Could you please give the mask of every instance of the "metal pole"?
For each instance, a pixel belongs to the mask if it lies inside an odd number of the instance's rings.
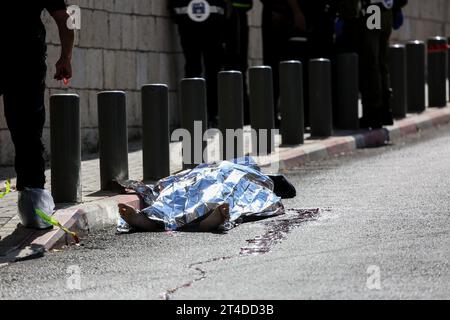
[[[274,139],[273,137],[275,126],[274,101],[273,84],[273,75],[271,67],[265,66],[249,67],[250,99],[250,107],[251,123],[252,129],[256,130],[257,134],[257,138],[253,145],[253,152],[259,155],[271,154],[275,149]],[[265,130],[267,137],[266,141],[262,141],[260,138],[262,137],[264,132],[261,130]],[[261,147],[265,144],[265,148]]]
[[[51,152],[51,187],[53,198],[56,203],[78,203],[82,201],[81,167],[80,112],[79,96],[74,94],[60,94],[51,96],[50,101]]]
[[[161,84],[155,84],[153,85],[146,85],[142,87],[142,114],[143,136],[143,175],[145,181],[156,181],[170,175],[170,142],[169,115],[168,86]]]
[[[359,129],[359,56],[355,53],[345,53],[338,56],[337,69],[337,102],[336,127],[346,130],[355,130]]]
[[[280,63],[280,99],[281,121],[281,131],[282,141],[284,145],[298,145],[304,143],[304,106],[303,83],[303,67],[301,61],[286,61]]]
[[[406,44],[407,70],[407,98],[408,112],[413,113],[420,113],[424,111],[426,107],[425,90],[425,43],[421,41],[411,41]]]
[[[244,104],[243,81],[243,76],[241,72],[237,71],[225,71],[218,74],[218,90],[219,122],[219,128],[222,134],[223,140],[223,152],[222,159],[226,160],[230,160],[243,157],[244,153],[244,137],[243,133],[244,121]],[[229,139],[233,138],[233,142]]]
[[[127,123],[126,96],[124,92],[120,91],[107,91],[98,93],[98,107],[99,139],[100,168],[101,182],[101,189],[113,191],[116,189],[116,181],[127,180],[129,175],[128,166],[128,144]]]
[[[310,101],[311,123],[311,135],[317,137],[327,137],[331,136],[333,132],[332,123],[332,101],[331,78],[331,64],[329,59],[314,59],[309,61],[309,83]]]
[[[392,105],[392,109],[394,118],[398,119],[402,119],[406,117],[407,111],[407,88],[406,65],[406,54],[405,45],[395,44],[390,46],[390,69],[391,83],[393,91]]]
[[[447,58],[447,40],[443,37],[433,37],[428,40],[428,82],[429,94],[428,92],[429,101],[428,105],[431,107],[445,107],[447,104]]]
[[[183,156],[183,169],[191,169],[204,162],[203,155],[206,146],[206,142],[203,141],[203,136],[207,129],[207,111],[206,88],[206,83],[204,79],[198,78],[190,78],[181,80],[180,89],[180,102],[182,113],[182,126],[190,135],[190,141],[183,139],[183,152],[190,151],[190,158],[188,162]]]

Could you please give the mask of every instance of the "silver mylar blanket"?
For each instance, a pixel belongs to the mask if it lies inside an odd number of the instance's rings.
[[[261,172],[252,159],[247,157],[242,159],[211,164],[202,164],[192,170],[185,171],[161,180],[154,186],[145,187],[141,184],[133,183],[130,188],[134,189],[144,200],[149,206],[141,212],[150,219],[164,224],[166,230],[175,231],[196,221],[213,211],[222,204],[228,203],[230,207],[230,220],[222,227],[229,230],[244,218],[267,217],[284,214],[284,207],[280,198],[273,193],[274,187],[272,180]],[[130,228],[123,219],[119,219],[118,232],[129,232]]]

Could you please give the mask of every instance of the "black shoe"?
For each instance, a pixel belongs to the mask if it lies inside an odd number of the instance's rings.
[[[274,192],[277,196],[282,198],[283,199],[292,199],[296,197],[297,195],[296,188],[287,180],[286,176],[279,174],[274,174],[268,176],[274,183]]]
[[[383,124],[381,122],[377,122],[375,121],[371,126],[372,130],[382,129],[383,128]]]
[[[369,126],[368,121],[365,117],[359,119],[359,125],[360,129],[365,130],[369,130],[370,128],[370,124]]]
[[[387,125],[390,126],[394,124],[394,121],[392,112],[389,110],[385,110],[387,111],[383,111],[383,113],[381,117],[381,121],[383,125]]]
[[[212,119],[214,120],[209,120],[208,123],[207,129],[214,129],[218,128],[218,126],[219,124],[217,119]]]
[[[364,129],[371,130],[381,129],[383,126],[383,124],[379,121],[372,119],[364,118],[364,117],[360,119],[360,129]]]
[[[275,129],[281,129],[281,120],[277,118],[275,120]]]

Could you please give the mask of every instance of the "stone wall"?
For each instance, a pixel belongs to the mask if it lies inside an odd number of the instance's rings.
[[[414,39],[424,40],[431,36],[442,35],[450,35],[450,1],[446,0],[409,0],[409,3],[404,12],[406,16],[405,24],[401,30],[394,33],[393,37],[393,41],[406,41]]]
[[[49,70],[47,82],[46,99],[52,94],[63,92],[77,92],[81,98],[82,138],[84,152],[97,150],[97,111],[96,92],[103,90],[123,90],[127,92],[128,106],[128,123],[131,140],[140,137],[140,101],[139,88],[146,83],[167,83],[170,89],[171,121],[174,127],[179,121],[179,113],[176,94],[179,80],[183,77],[183,58],[179,44],[176,28],[168,15],[166,7],[167,0],[70,0],[69,3],[79,5],[82,9],[82,29],[76,34],[76,46],[73,59],[74,77],[68,88],[53,80],[54,64],[58,57],[59,51],[57,29],[48,14],[44,14],[44,20],[48,30],[48,60]],[[410,4],[406,11],[407,20],[402,31],[394,34],[395,40],[407,40],[413,38],[424,39],[429,36],[450,32],[450,12],[448,0],[410,0]],[[260,64],[262,60],[260,19],[262,7],[259,0],[255,0],[255,7],[250,14],[251,27],[250,36],[250,65]],[[3,115],[3,108],[0,104],[0,165],[11,165],[13,161],[13,149]],[[47,150],[49,150],[48,114],[44,136]]]

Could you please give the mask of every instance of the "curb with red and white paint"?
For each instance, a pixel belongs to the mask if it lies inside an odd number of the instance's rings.
[[[419,115],[413,115],[397,122],[392,126],[377,130],[357,132],[346,136],[338,137],[334,137],[321,141],[316,142],[311,145],[307,145],[291,148],[285,151],[281,151],[279,156],[280,168],[286,169],[301,165],[307,162],[320,160],[360,149],[382,146],[389,142],[393,143],[407,136],[416,134],[422,131],[450,123],[450,107],[439,109],[429,109],[425,112]]]
[[[342,136],[332,137],[322,141],[316,141],[302,146],[282,149],[279,153],[280,170],[296,167],[310,161],[315,161],[363,148],[381,146],[389,142],[395,142],[404,137],[415,134],[425,130],[450,123],[450,107],[439,109],[430,109],[419,115],[414,115],[399,121],[393,126],[378,130],[352,133]],[[118,216],[117,204],[124,203],[139,209],[141,208],[142,203],[139,196],[132,195],[118,195],[102,200],[57,211],[54,217],[66,227],[79,233],[85,235],[91,231],[100,228],[113,225],[117,222]],[[50,250],[65,244],[70,239],[60,230],[55,229],[48,232],[35,232],[27,246],[38,247]]]

